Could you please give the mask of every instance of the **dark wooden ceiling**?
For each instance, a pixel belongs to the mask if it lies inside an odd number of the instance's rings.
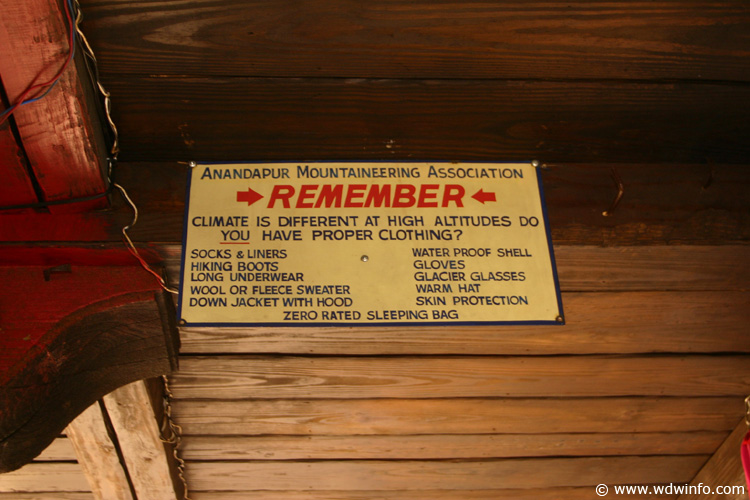
[[[106,0],[83,0],[84,27],[99,58],[103,79],[113,94],[115,117],[122,131],[123,161],[361,159],[523,160],[534,158],[547,162],[588,162],[745,163],[750,149],[748,33],[750,10],[746,1],[672,1],[638,2],[571,1],[531,2],[381,1],[254,1],[234,0],[129,2]]]

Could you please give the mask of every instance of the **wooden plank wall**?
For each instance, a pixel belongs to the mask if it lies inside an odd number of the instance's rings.
[[[72,445],[64,434],[57,439],[31,463],[15,471],[0,475],[0,500],[95,500],[81,467],[77,462],[76,455]]]
[[[595,484],[688,483],[742,418],[744,396],[750,386],[749,292],[745,291],[750,273],[750,246],[704,247],[678,246],[614,248],[563,246],[557,252],[567,321],[564,327],[536,327],[216,330],[184,329],[182,366],[172,385],[177,399],[175,412],[186,433],[184,452],[195,499],[261,498],[349,499],[592,498]],[[663,270],[652,282],[637,277],[652,276],[656,261]],[[732,274],[719,268],[726,262],[736,263]]]
[[[175,415],[185,432],[184,451],[192,499],[328,500],[589,499],[595,484],[688,483],[739,422],[750,383],[749,200],[747,159],[750,148],[748,65],[750,10],[746,1],[660,1],[472,2],[386,0],[382,2],[224,0],[133,3],[125,0],[83,0],[84,27],[99,57],[104,82],[111,91],[123,146],[121,179],[141,209],[141,224],[133,232],[140,242],[176,243],[180,240],[185,167],[177,160],[397,160],[420,159],[502,161],[538,159],[547,165],[545,185],[567,319],[564,327],[184,330],[181,374],[174,378]],[[87,215],[86,224],[69,220],[62,238],[71,241],[115,240],[127,213]],[[626,195],[611,217],[602,217],[616,195],[611,168],[622,178]],[[38,224],[40,242],[60,232],[57,219]],[[173,268],[175,248],[153,245]],[[29,225],[21,218],[4,223],[7,232]]]
[[[747,196],[748,114],[748,4],[741,0],[718,2],[632,1],[472,2],[387,0],[382,2],[222,0],[136,4],[122,0],[83,0],[86,30],[100,59],[105,84],[112,90],[126,164],[120,176],[141,208],[141,226],[133,234],[143,242],[179,242],[184,168],[177,160],[398,160],[421,159],[503,161],[538,159],[549,166],[544,175],[553,238],[558,257],[567,323],[565,327],[184,330],[181,372],[174,380],[175,416],[184,429],[188,479],[194,499],[399,499],[592,498],[597,483],[689,482],[738,422],[750,384],[748,253],[750,201]],[[625,185],[625,197],[611,217],[602,217],[616,195],[612,168]],[[175,248],[157,246],[173,268]]]

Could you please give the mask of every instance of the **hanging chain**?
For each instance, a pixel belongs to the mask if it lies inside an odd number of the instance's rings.
[[[749,429],[750,427],[750,395],[745,398],[744,403],[745,401],[745,422]]]
[[[164,374],[162,377],[164,387],[163,406],[163,419],[161,427],[161,438],[162,442],[172,445],[173,455],[176,462],[178,476],[183,485],[183,500],[189,500],[187,481],[185,477],[185,461],[181,457],[179,451],[182,439],[182,428],[174,420],[172,413],[172,405],[173,395],[170,388],[168,377]]]

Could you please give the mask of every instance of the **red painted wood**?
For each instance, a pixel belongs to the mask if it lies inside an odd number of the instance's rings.
[[[0,266],[56,266],[66,264],[80,266],[133,266],[137,264],[133,255],[121,244],[113,243],[105,245],[90,246],[81,243],[68,245],[33,246],[21,245],[0,245]],[[148,263],[156,265],[162,260],[158,252],[151,248],[139,246],[139,253]]]
[[[0,177],[2,181],[0,185],[0,206],[34,203],[38,201],[26,168],[26,159],[21,149],[14,138],[8,122],[0,124]]]
[[[51,443],[79,413],[106,394],[123,385],[138,380],[170,373],[176,368],[178,340],[170,298],[165,293],[146,290],[121,294],[85,305],[54,323],[34,346],[26,350],[0,381],[0,473],[16,469],[29,462]],[[103,269],[103,273],[105,280],[109,273]]]
[[[0,288],[0,327],[2,331],[0,338],[0,386],[23,365],[24,355],[30,350],[44,348],[43,337],[51,327],[63,318],[77,310],[90,304],[122,295],[129,292],[154,291],[161,289],[154,278],[138,266],[103,267],[97,266],[71,266],[71,272],[52,273],[48,282],[44,278],[45,266],[32,266],[18,267],[2,266],[0,270],[0,282],[7,285]]]
[[[9,242],[57,241],[110,241],[119,238],[120,229],[132,219],[132,215],[125,212],[117,213],[106,211],[55,214],[43,213],[28,213],[18,214],[0,213],[0,241]]]
[[[104,165],[105,149],[100,124],[94,118],[93,99],[82,79],[89,78],[82,69],[80,53],[63,74],[55,88],[42,100],[19,107],[13,116],[31,166],[40,185],[46,201],[61,200],[98,194],[105,190]],[[25,0],[21,2],[9,2],[3,5],[3,14],[0,18],[0,73],[10,102],[14,103],[31,84],[44,82],[52,78],[62,66],[70,49],[68,39],[69,29],[62,8],[63,3],[56,0]],[[95,202],[50,207],[50,211],[62,213],[106,206],[106,199],[100,199]],[[34,91],[32,97],[40,94]]]

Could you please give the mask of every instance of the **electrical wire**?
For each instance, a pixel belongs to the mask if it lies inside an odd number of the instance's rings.
[[[128,231],[136,225],[138,218],[138,208],[129,196],[127,192],[120,184],[114,183],[113,186],[119,189],[123,197],[133,210],[133,217],[132,221],[121,229],[123,240],[127,249],[138,261],[144,269],[155,277],[163,289],[168,292],[174,294],[178,294],[178,291],[168,286],[164,278],[151,268],[147,261],[141,256],[134,244],[128,233]]]
[[[107,174],[107,188],[103,193],[82,197],[35,203],[1,206],[0,210],[10,210],[38,208],[75,203],[94,200],[107,196],[114,187],[118,189],[124,199],[132,209],[134,214],[131,223],[121,229],[123,241],[127,249],[147,272],[154,276],[162,288],[173,295],[179,292],[173,288],[169,287],[165,279],[154,270],[139,253],[128,233],[137,222],[138,218],[138,209],[124,188],[113,180],[114,170],[119,152],[119,136],[117,128],[111,116],[111,94],[105,89],[100,80],[97,61],[93,51],[87,39],[80,28],[82,13],[79,2],[75,0],[75,10],[73,6],[73,0],[66,0],[66,7],[65,12],[70,31],[69,39],[70,49],[64,64],[53,78],[47,82],[33,85],[26,89],[14,105],[4,111],[0,115],[0,125],[19,107],[39,100],[46,96],[57,83],[74,56],[76,41],[81,40],[84,55],[90,62],[87,66],[96,86],[104,101],[104,113],[112,135],[112,144],[108,160],[109,166]],[[30,99],[25,99],[34,89],[49,86],[42,94]]]
[[[104,101],[104,113],[112,135],[112,145],[110,149],[110,186],[115,187],[119,190],[123,198],[130,206],[134,214],[131,223],[123,227],[121,231],[124,243],[127,249],[146,271],[153,275],[164,290],[172,294],[179,294],[178,290],[170,287],[162,276],[153,269],[141,255],[127,232],[134,227],[138,219],[138,211],[137,207],[128,194],[124,187],[112,180],[112,166],[116,164],[119,153],[119,135],[118,130],[111,116],[111,95],[104,87],[99,77],[98,63],[94,52],[85,35],[79,27],[82,20],[82,13],[79,2],[75,0],[77,13],[75,24],[76,31],[83,48],[83,54],[91,63],[90,68],[96,86]]]
[[[116,162],[119,152],[119,137],[117,128],[111,117],[111,94],[105,89],[100,80],[97,60],[91,47],[86,37],[80,28],[80,24],[82,20],[82,12],[79,2],[75,0],[75,9],[71,0],[65,0],[68,7],[66,11],[68,20],[71,24],[71,42],[73,49],[68,59],[72,59],[75,52],[76,39],[82,43],[82,53],[91,62],[86,66],[98,91],[102,96],[104,102],[105,114],[112,136],[112,144],[110,151],[108,181],[107,189],[103,192],[95,195],[51,201],[1,206],[0,211],[11,210],[34,209],[46,208],[50,206],[54,206],[71,204],[95,200],[109,195],[113,189],[113,166]],[[20,105],[37,101],[47,95],[58,82],[59,77],[43,94],[7,109],[3,113],[9,115]],[[71,12],[75,12],[75,22],[70,16]]]
[[[0,113],[0,125],[21,106],[36,102],[47,96],[60,80],[63,73],[75,56],[77,34],[81,34],[78,24],[81,18],[80,7],[77,1],[75,10],[71,0],[65,0],[66,7],[65,11],[70,33],[68,38],[70,49],[63,65],[57,73],[50,81],[34,85],[26,89],[14,105]],[[36,209],[92,201],[108,196],[113,188],[111,180],[105,192],[93,195],[59,200],[0,206],[0,211],[11,210]],[[24,99],[32,90],[49,85],[43,93],[30,99]],[[75,16],[76,22],[72,21]]]
[[[80,24],[82,20],[82,12],[78,0],[75,1],[77,12],[75,25],[78,38],[82,42],[84,56],[88,58],[91,63],[87,68],[93,69],[93,80],[104,100],[105,114],[112,136],[112,146],[110,152],[112,160],[116,162],[119,152],[119,136],[117,127],[111,117],[111,95],[104,87],[99,76],[98,63],[95,55],[85,35],[80,28]]]
[[[124,199],[132,209],[134,214],[131,223],[123,227],[121,231],[124,244],[129,252],[138,261],[142,268],[153,276],[164,290],[172,294],[179,294],[177,290],[169,286],[164,278],[152,268],[139,252],[128,233],[137,223],[139,213],[136,205],[130,197],[124,187],[114,181],[112,177],[114,165],[115,165],[120,151],[118,130],[111,116],[111,94],[105,89],[99,77],[98,63],[94,52],[85,35],[79,27],[82,20],[82,12],[79,2],[75,0],[76,9],[75,30],[82,45],[84,56],[92,63],[88,66],[93,74],[94,82],[104,101],[104,113],[112,135],[112,144],[110,150],[110,168],[108,179],[110,186],[118,189]]]
[[[12,106],[4,110],[0,115],[0,124],[4,123],[20,106],[38,101],[47,95],[57,83],[73,59],[75,53],[76,33],[76,27],[73,18],[73,9],[72,0],[66,0],[66,7],[65,12],[70,32],[68,39],[69,45],[69,49],[68,54],[63,64],[53,78],[46,82],[37,84],[32,84],[23,92]],[[30,93],[38,88],[42,88],[49,87],[40,95],[27,100],[27,97]]]
[[[84,56],[92,63],[86,65],[104,101],[104,111],[112,136],[112,144],[108,161],[109,166],[107,174],[108,187],[106,191],[97,195],[53,201],[0,207],[0,210],[31,208],[38,208],[93,200],[106,196],[115,188],[119,190],[123,198],[133,210],[133,220],[121,229],[123,241],[127,249],[146,271],[151,274],[165,291],[174,294],[179,293],[176,289],[169,287],[164,277],[157,273],[140,254],[128,233],[137,223],[139,213],[136,205],[130,197],[124,187],[114,181],[114,170],[119,152],[119,137],[117,128],[111,116],[111,95],[106,90],[100,81],[97,61],[91,46],[80,28],[82,14],[78,0],[75,0],[75,12],[71,0],[66,0],[66,17],[70,27],[70,50],[65,62],[53,79],[45,83],[32,85],[24,92],[13,106],[0,113],[0,125],[9,118],[18,107],[37,101],[45,97],[55,86],[73,58],[75,53],[76,36],[81,40]],[[170,435],[166,439],[162,433],[162,440],[172,445],[179,478],[183,485],[183,500],[190,500],[188,493],[188,486],[185,476],[185,462],[181,457],[179,451],[182,431],[181,427],[174,422],[171,409],[172,395],[167,377],[163,376],[165,392],[164,400],[165,416]],[[34,89],[49,86],[43,93],[30,99],[25,99]]]

